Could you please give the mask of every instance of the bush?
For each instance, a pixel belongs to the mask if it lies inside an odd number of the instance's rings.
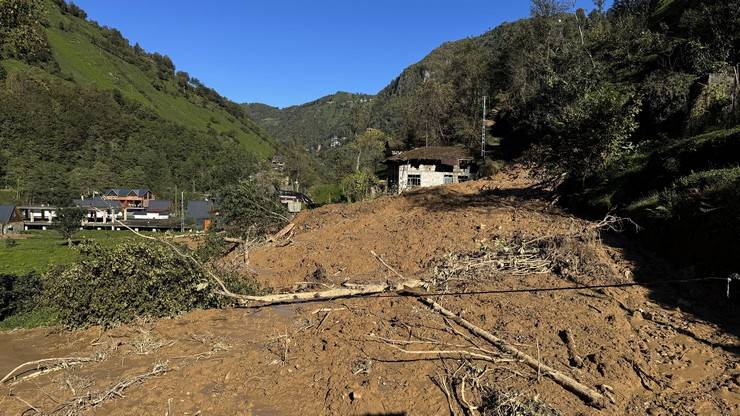
[[[502,160],[497,160],[486,158],[480,172],[483,177],[487,177],[492,176],[499,172],[506,164],[506,162]]]
[[[196,258],[203,262],[208,262],[222,257],[228,253],[229,248],[229,244],[225,241],[223,236],[219,234],[211,232],[205,233],[203,241],[200,243],[195,251]]]
[[[370,169],[362,169],[351,174],[342,179],[341,185],[344,196],[348,202],[355,202],[364,200],[370,197],[373,187],[378,180]]]
[[[95,244],[82,245],[80,261],[56,273],[50,274],[46,280],[49,303],[58,309],[61,323],[73,327],[81,327],[93,324],[109,325],[128,322],[140,317],[153,318],[172,316],[197,308],[215,307],[223,304],[222,300],[213,294],[211,282],[193,262],[180,256],[164,244],[134,241],[124,243],[112,248],[103,248]]]
[[[266,185],[261,185],[253,181],[240,181],[239,183],[225,188],[218,193],[219,209],[219,228],[226,230],[229,234],[243,238],[269,234],[278,231],[288,223],[286,207],[281,203],[274,189]]]
[[[0,321],[12,315],[30,312],[37,306],[40,300],[43,289],[41,280],[35,275],[29,274],[24,276],[6,275],[0,275]]]

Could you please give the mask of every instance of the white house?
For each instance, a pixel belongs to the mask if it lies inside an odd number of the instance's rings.
[[[472,156],[465,147],[455,146],[434,146],[413,149],[390,157],[385,162],[388,167],[388,184],[390,189],[400,193],[406,190],[418,187],[425,187],[464,182],[474,178],[477,173],[477,167]]]

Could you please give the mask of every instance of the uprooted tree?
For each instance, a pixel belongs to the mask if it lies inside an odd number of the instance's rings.
[[[236,184],[224,188],[218,193],[219,209],[220,213],[218,227],[234,237],[245,239],[276,232],[286,225],[289,221],[287,210],[279,200],[276,190],[272,186],[249,180],[243,180]]]
[[[213,293],[215,283],[198,263],[190,259],[183,249],[176,251],[162,242],[130,241],[111,248],[91,244],[82,245],[80,258],[76,263],[51,273],[44,280],[47,303],[58,310],[60,321],[71,328],[97,324],[106,325],[128,322],[140,317],[153,318],[171,316],[197,308],[217,307],[224,305],[224,298]],[[226,274],[220,279],[238,292],[253,293],[257,290],[252,282]]]

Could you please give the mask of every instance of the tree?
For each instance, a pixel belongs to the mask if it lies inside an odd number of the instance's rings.
[[[226,187],[219,191],[217,196],[219,216],[219,227],[231,235],[240,238],[251,238],[276,232],[289,222],[287,210],[284,205],[280,202],[275,189],[269,186],[261,185],[251,180],[243,180],[236,184]]]
[[[532,0],[530,8],[531,15],[535,17],[550,17],[570,11],[574,5],[574,0]]]
[[[61,234],[63,238],[67,240],[68,245],[72,247],[72,237],[78,232],[86,213],[83,209],[78,208],[60,208],[57,212],[57,221],[56,230]]]
[[[360,170],[362,158],[364,154],[366,160],[369,160],[371,165],[374,165],[382,155],[383,150],[386,142],[390,140],[390,137],[380,130],[371,128],[369,128],[359,135],[357,137],[352,145],[357,152],[355,168],[356,172]]]
[[[376,183],[377,179],[370,169],[364,168],[366,169],[359,170],[345,177],[341,182],[342,190],[344,196],[348,202],[355,202],[367,199],[371,192],[373,187]]]
[[[409,122],[417,132],[416,136],[424,137],[424,146],[441,145],[446,139],[445,128],[453,98],[454,91],[450,85],[445,83],[441,83],[430,78],[423,82],[416,92],[412,100],[412,104],[409,108]]]

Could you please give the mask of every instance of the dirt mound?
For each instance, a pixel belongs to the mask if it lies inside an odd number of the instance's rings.
[[[542,374],[519,363],[446,358],[417,353],[421,350],[461,350],[497,355],[495,348],[455,327],[413,297],[389,295],[269,308],[197,311],[178,318],[121,327],[103,333],[97,328],[73,332],[49,329],[4,333],[0,342],[0,377],[22,362],[53,357],[91,357],[94,361],[53,368],[48,373],[0,386],[2,414],[19,414],[33,407],[46,414],[289,415],[421,415],[463,413],[464,401],[476,406],[487,404],[484,414],[514,414],[512,409],[540,409],[540,414],[592,414],[711,415],[740,413],[740,368],[737,358],[738,337],[680,310],[663,308],[646,288],[635,286],[594,290],[517,292],[504,294],[439,296],[436,301],[544,363],[615,399],[604,411],[592,408]],[[492,179],[433,189],[346,206],[329,206],[301,214],[296,220],[296,232],[288,246],[258,249],[250,255],[251,267],[258,280],[279,290],[292,289],[304,282],[329,287],[345,282],[400,280],[370,254],[374,251],[406,277],[434,281],[441,290],[469,292],[630,282],[634,268],[622,248],[607,246],[593,236],[594,224],[572,217],[556,209],[520,170],[503,172]]]

